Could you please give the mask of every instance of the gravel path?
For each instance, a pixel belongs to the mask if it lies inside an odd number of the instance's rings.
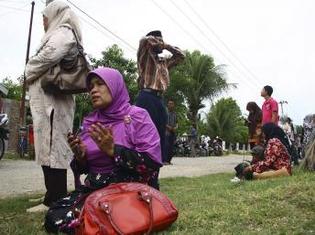
[[[43,193],[45,190],[42,171],[40,167],[33,161],[17,160],[10,160],[2,159],[0,162],[0,198],[2,198],[24,194]],[[230,156],[218,157],[185,158],[173,158],[173,165],[164,166],[161,170],[160,175],[161,178],[181,176],[191,177],[224,172],[233,172],[235,165],[243,160],[243,156],[229,155]],[[74,189],[72,172],[68,170],[68,190]],[[246,160],[251,157],[246,156]]]

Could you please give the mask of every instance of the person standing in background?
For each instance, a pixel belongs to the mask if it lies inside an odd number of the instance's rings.
[[[295,141],[294,130],[294,126],[292,122],[292,119],[288,117],[285,122],[283,126],[283,129],[284,131],[287,135],[292,143]]]
[[[249,137],[248,141],[250,145],[251,149],[257,145],[260,144],[261,136],[261,130],[262,124],[261,126],[262,118],[262,112],[258,105],[254,102],[249,102],[246,107],[246,109],[249,113],[248,117],[246,121],[246,125],[248,126]]]
[[[310,114],[306,116],[305,117],[303,121],[302,145],[302,157],[303,159],[305,155],[305,151],[307,147],[307,146],[310,142],[310,138],[313,132],[314,132],[315,126],[315,114]]]
[[[266,124],[267,123],[273,123],[277,125],[278,125],[279,120],[279,116],[278,112],[279,112],[278,106],[278,102],[271,97],[273,92],[273,88],[272,87],[267,85],[267,86],[264,87],[261,92],[261,95],[265,100],[262,106],[262,125]]]
[[[194,124],[191,126],[189,138],[189,142],[191,150],[191,155],[192,157],[196,157],[196,145],[198,141],[198,133],[196,128],[196,124]]]
[[[169,74],[169,70],[184,60],[185,57],[182,51],[178,48],[165,43],[163,40],[161,31],[150,31],[145,37],[140,40],[137,56],[138,75],[139,73],[138,83],[140,91],[136,101],[136,105],[147,110],[158,131],[160,138],[160,142],[163,162],[167,161],[167,158],[165,144],[165,136],[167,120],[167,115],[165,106],[163,102],[163,95],[170,83]],[[163,52],[164,49],[173,54],[170,58],[162,58],[158,55]],[[158,178],[156,182],[149,182],[155,188],[159,189]]]
[[[283,126],[283,129],[288,138],[290,142],[292,154],[291,155],[291,160],[295,163],[293,164],[297,165],[299,164],[298,160],[299,156],[298,151],[295,140],[295,135],[294,126],[291,118],[287,117]]]
[[[168,110],[168,119],[166,127],[166,141],[167,157],[167,161],[163,162],[165,164],[171,164],[172,157],[174,156],[174,146],[176,139],[176,131],[178,127],[177,118],[177,116],[175,110],[175,105],[174,101],[170,99],[168,102],[167,106]]]

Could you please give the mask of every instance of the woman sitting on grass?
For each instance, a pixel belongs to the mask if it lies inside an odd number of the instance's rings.
[[[48,232],[59,232],[72,233],[79,222],[77,218],[86,197],[93,191],[107,186],[112,183],[125,182],[138,182],[148,184],[157,176],[158,169],[162,166],[161,161],[161,152],[159,135],[148,113],[144,109],[129,105],[129,96],[121,74],[117,70],[108,68],[99,68],[89,73],[87,79],[87,85],[92,101],[94,111],[86,117],[83,122],[83,129],[79,136],[69,135],[69,143],[71,148],[74,153],[74,165],[75,171],[87,174],[85,181],[85,185],[74,191],[51,207],[46,216],[45,227]]]
[[[248,176],[248,173],[252,173],[252,179],[262,179],[275,177],[280,176],[287,176],[291,175],[291,164],[289,151],[290,147],[289,141],[288,141],[287,137],[282,129],[273,123],[266,123],[262,128],[263,136],[265,140],[266,148],[264,154],[264,159],[253,164],[245,168],[243,174]]]

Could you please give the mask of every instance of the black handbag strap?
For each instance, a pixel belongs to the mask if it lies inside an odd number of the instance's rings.
[[[90,66],[90,65],[85,56],[84,49],[81,43],[79,42],[78,37],[75,31],[72,27],[64,25],[62,26],[70,29],[71,29],[72,32],[74,36],[76,41],[76,45],[79,53],[83,58],[88,66],[89,68]],[[43,49],[47,42],[43,44],[37,51],[35,55],[38,55],[41,50]],[[59,62],[53,65],[52,67],[55,66],[55,65],[60,63],[60,60]]]
[[[86,58],[86,55],[85,57],[86,53],[85,54],[84,49],[81,43],[79,42],[78,37],[74,29],[72,27],[71,29],[73,33],[75,38],[78,51],[81,56],[84,60],[89,70],[92,70],[92,67]]]
[[[83,47],[81,43],[79,42],[78,37],[74,29],[72,27],[71,29],[74,35],[76,42],[77,47],[79,52],[79,54],[85,58],[84,48]]]

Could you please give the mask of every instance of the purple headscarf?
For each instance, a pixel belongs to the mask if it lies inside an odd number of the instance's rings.
[[[106,109],[97,109],[86,117],[83,121],[83,130],[81,136],[82,141],[86,146],[87,159],[90,172],[95,173],[108,173],[115,170],[116,166],[113,158],[108,157],[105,153],[101,152],[96,144],[89,135],[88,128],[93,124],[97,122],[101,123],[103,126],[112,128],[113,132],[114,142],[116,144],[121,145],[139,152],[148,154],[152,160],[153,160],[161,165],[161,151],[159,134],[149,115],[146,110],[135,106],[131,106],[129,102],[130,100],[123,78],[119,71],[109,68],[99,68],[90,72],[87,77],[86,82],[88,87],[93,76],[96,76],[103,80],[109,89],[112,97],[112,102]]]
[[[95,115],[89,116],[85,118],[86,121],[90,121],[94,123],[96,120],[106,125],[107,124],[109,125],[115,122],[124,120],[124,117],[129,113],[131,108],[129,95],[126,88],[122,75],[117,70],[109,68],[99,68],[90,72],[87,77],[86,82],[88,88],[90,83],[93,75],[98,77],[102,79],[108,87],[110,91],[113,100],[110,106],[105,109],[107,110],[96,110]]]

